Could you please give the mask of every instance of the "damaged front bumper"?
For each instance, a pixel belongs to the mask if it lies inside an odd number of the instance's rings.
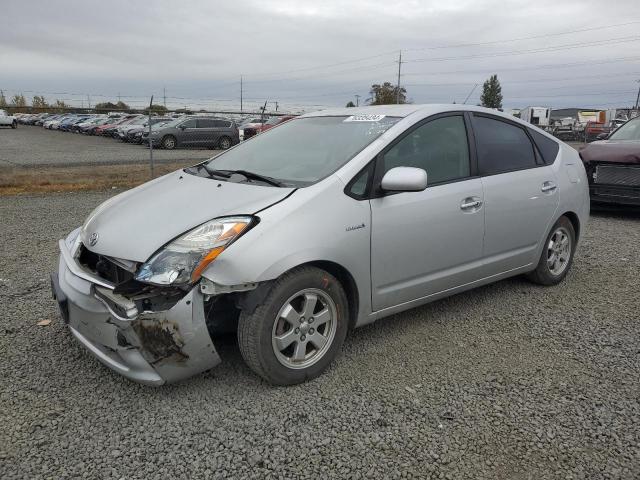
[[[113,292],[113,286],[81,266],[74,257],[75,241],[60,241],[59,271],[51,275],[53,295],[58,302],[62,316],[74,336],[88,351],[109,368],[134,381],[150,385],[160,385],[181,380],[216,366],[220,361],[207,328],[203,294],[196,286],[170,308],[164,311],[139,311],[134,302]]]

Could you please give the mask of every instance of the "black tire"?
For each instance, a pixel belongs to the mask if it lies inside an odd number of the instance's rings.
[[[17,127],[17,122],[14,120],[12,123],[11,127],[12,129],[16,129]]]
[[[563,281],[570,269],[572,264],[576,247],[576,237],[573,225],[567,217],[561,216],[551,229],[547,237],[537,266],[535,270],[527,274],[527,278],[534,283],[546,286],[555,285]],[[569,242],[569,254],[567,260],[560,264],[564,265],[561,271],[554,273],[549,265],[549,261],[554,252],[551,246],[552,239],[558,231],[566,232]]]
[[[225,150],[231,147],[232,146],[232,142],[231,138],[227,136],[224,136],[219,139],[218,146],[220,149]]]
[[[161,144],[164,149],[171,150],[175,148],[176,148],[177,144],[176,138],[175,137],[171,135],[166,135],[168,136],[163,137],[161,143]]]
[[[238,327],[238,339],[241,353],[248,366],[257,374],[272,384],[281,385],[293,385],[315,378],[325,370],[337,355],[345,339],[348,328],[348,301],[342,286],[335,277],[323,270],[313,267],[300,267],[287,272],[275,281],[261,304],[252,312],[241,311]],[[311,289],[329,297],[335,306],[335,333],[315,362],[304,368],[294,368],[286,366],[277,358],[272,341],[272,336],[277,327],[277,323],[283,320],[278,318],[281,308],[286,306],[291,297],[306,289]],[[304,340],[304,334],[300,333],[300,338]],[[306,334],[314,334],[313,329]]]

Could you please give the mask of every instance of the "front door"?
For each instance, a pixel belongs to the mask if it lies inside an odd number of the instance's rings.
[[[475,175],[475,168],[470,160],[469,138],[463,114],[436,117],[414,127],[387,149],[377,161],[383,163],[376,167],[383,173],[394,167],[403,166],[423,168],[427,173],[428,188],[421,192],[406,192],[385,195],[371,200],[372,229],[371,238],[372,300],[375,311],[435,294],[477,280],[481,276],[484,228],[484,197],[481,180]]]

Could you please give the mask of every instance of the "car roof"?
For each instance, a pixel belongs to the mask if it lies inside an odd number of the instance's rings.
[[[317,111],[308,113],[301,116],[302,117],[335,116],[372,115],[370,114],[383,115],[397,117],[405,117],[418,112],[426,114],[434,114],[451,111],[473,111],[482,112],[511,119],[515,119],[515,117],[496,110],[477,106],[460,104],[401,104],[399,105],[384,105],[337,108]]]

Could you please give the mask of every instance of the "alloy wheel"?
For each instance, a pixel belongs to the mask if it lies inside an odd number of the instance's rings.
[[[337,330],[337,309],[334,301],[324,291],[313,288],[308,288],[300,291],[293,295],[285,302],[274,321],[272,332],[272,346],[276,357],[281,364],[289,368],[296,369],[306,368],[316,363],[324,356],[331,346]]]
[[[549,240],[547,247],[547,265],[551,273],[555,276],[561,275],[567,267],[571,256],[571,251],[572,247],[570,234],[564,227],[560,227],[554,231]]]

